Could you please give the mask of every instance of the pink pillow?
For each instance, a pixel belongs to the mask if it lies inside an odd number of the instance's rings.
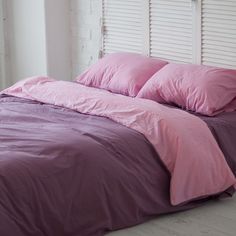
[[[115,53],[106,56],[100,60],[79,76],[76,78],[76,82],[85,85],[93,87],[102,88],[110,91],[116,93],[118,93],[130,96],[136,96],[139,91],[148,79],[155,73],[168,63],[161,60],[149,58],[138,54],[130,53]]]
[[[211,116],[224,111],[231,111],[236,110],[236,70],[225,69],[200,65],[182,64],[178,64],[170,63],[154,75],[145,85],[138,94],[138,97],[150,99],[162,103],[174,103],[183,108],[207,115]]]

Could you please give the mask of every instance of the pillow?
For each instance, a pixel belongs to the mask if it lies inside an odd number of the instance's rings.
[[[154,75],[145,85],[138,94],[138,97],[150,99],[162,103],[173,103],[183,108],[206,115],[211,116],[224,111],[231,111],[236,110],[236,102],[233,100],[236,99],[236,70],[225,69],[201,65],[183,64],[178,64],[170,63]]]
[[[106,89],[112,92],[130,96],[135,97],[139,91],[148,79],[155,73],[168,63],[161,60],[149,58],[138,54],[132,53],[114,53],[106,56],[93,65],[86,71],[76,78],[76,82],[88,86]]]

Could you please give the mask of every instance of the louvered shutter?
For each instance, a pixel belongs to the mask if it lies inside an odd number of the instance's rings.
[[[236,0],[202,0],[202,63],[208,65],[214,65],[222,67],[236,68]]]
[[[133,52],[142,53],[142,36],[143,27],[142,22],[142,4],[143,0],[103,0],[103,22],[104,26],[103,47],[103,53],[109,53],[123,51],[129,52]]]
[[[150,0],[150,55],[153,57],[157,57],[165,59],[172,61],[183,62],[185,63],[193,61],[193,24],[192,5],[192,1],[188,0]]]

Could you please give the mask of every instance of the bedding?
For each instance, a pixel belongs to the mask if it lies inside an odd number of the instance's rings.
[[[217,141],[220,147],[223,152],[227,162],[231,168],[231,169],[235,176],[236,176],[236,150],[235,146],[236,124],[236,111],[232,112],[227,112],[216,115],[218,116],[212,117],[205,116],[198,114],[197,115],[198,117],[206,123]],[[192,113],[195,115],[197,114]]]
[[[150,143],[147,138],[134,127],[125,126],[101,116],[83,114],[75,111],[82,107],[84,113],[93,113],[98,105],[106,104],[106,112],[114,115],[113,120],[122,116],[122,111],[133,118],[133,110],[137,109],[134,101],[145,101],[145,106],[153,108],[156,103],[139,99],[126,97],[68,82],[57,81],[47,78],[33,78],[19,83],[2,93],[9,95],[1,95],[0,102],[1,130],[0,155],[0,235],[8,236],[15,235],[21,236],[32,235],[78,235],[85,236],[90,235],[97,236],[102,235],[107,231],[122,228],[140,223],[155,215],[187,209],[198,205],[201,201],[190,202],[174,206],[170,202],[171,196],[170,192],[172,177],[169,170],[155,150],[155,145]],[[233,190],[232,185],[236,181],[230,170],[222,171],[226,165],[223,160],[221,170],[217,169],[218,176],[227,173],[232,181],[228,186],[212,194],[217,196],[223,192],[231,194]],[[226,153],[226,159],[233,172],[235,167],[235,149]],[[177,109],[161,106],[159,112],[171,111],[171,115],[178,115]],[[115,105],[120,109],[109,110],[110,102],[114,98],[118,99]],[[222,146],[224,152],[234,139],[230,136]],[[206,164],[208,173],[212,174],[212,168],[218,160],[212,160],[211,166]],[[142,125],[147,129],[147,125],[144,119]],[[199,147],[194,147],[193,152],[198,152]],[[120,101],[126,102],[126,106],[121,106]],[[216,140],[221,143],[221,134]],[[214,131],[215,122],[210,125]],[[212,132],[217,138],[218,132]],[[135,120],[128,120],[135,125]],[[191,137],[195,135],[190,129]],[[228,133],[235,136],[236,132]],[[152,114],[156,119],[160,118]],[[186,186],[186,192],[190,186]],[[209,162],[206,157],[205,163]],[[232,125],[231,130],[236,127]],[[155,131],[150,128],[151,133]]]
[[[168,62],[161,60],[147,57],[139,54],[131,53],[113,53],[106,56],[93,65],[83,73],[77,77],[75,81],[81,84],[88,86],[94,87],[101,88],[117,93],[134,97],[138,94],[139,91],[148,79],[155,73],[168,63]]]
[[[153,76],[144,86],[138,94],[138,97],[150,99],[161,103],[176,104],[182,108],[210,116],[223,112],[236,110],[236,70],[213,67],[209,66],[188,64],[180,64],[170,63],[155,74]]]

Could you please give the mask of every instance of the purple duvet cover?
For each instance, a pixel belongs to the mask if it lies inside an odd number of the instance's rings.
[[[81,114],[72,110],[19,98],[1,95],[0,100],[0,236],[97,236],[104,235],[107,231],[119,229],[140,223],[156,215],[188,209],[201,204],[202,201],[197,201],[180,206],[171,206],[169,193],[170,175],[160,161],[157,154],[152,146],[142,134],[102,117]],[[236,176],[236,150],[234,143],[236,136],[236,111],[213,118],[201,117],[209,126],[225,155],[227,161]]]

